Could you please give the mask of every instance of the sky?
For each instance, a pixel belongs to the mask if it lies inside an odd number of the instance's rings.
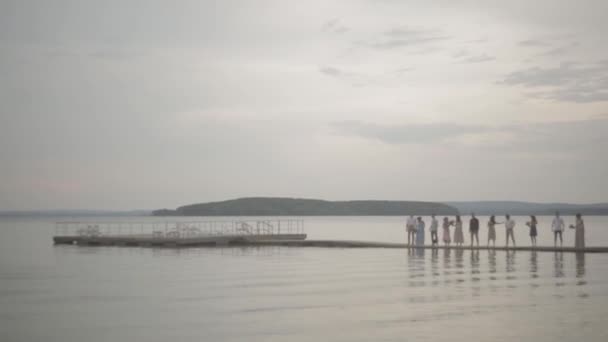
[[[337,200],[366,199],[443,201],[498,200],[587,203],[608,201],[608,43],[608,2],[603,0],[511,0],[442,0],[256,1],[58,0],[54,1],[0,0],[0,210],[61,209],[96,209],[115,210],[173,208],[185,204],[252,196],[281,196]]]

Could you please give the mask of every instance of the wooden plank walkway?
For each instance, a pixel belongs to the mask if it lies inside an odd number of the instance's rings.
[[[85,246],[126,246],[149,247],[203,247],[226,246],[269,246],[339,248],[401,248],[439,250],[449,249],[456,250],[482,250],[515,251],[560,252],[587,253],[608,253],[608,247],[600,246],[587,247],[583,249],[578,249],[573,247],[529,246],[506,247],[502,246],[491,247],[483,246],[476,247],[464,246],[411,246],[401,243],[392,243],[361,241],[337,240],[306,240],[306,234],[277,234],[273,235],[266,234],[262,235],[230,235],[214,236],[180,237],[173,238],[167,237],[154,237],[149,235],[95,236],[53,236],[54,244],[65,244]]]

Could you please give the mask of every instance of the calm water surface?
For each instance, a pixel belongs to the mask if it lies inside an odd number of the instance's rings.
[[[418,251],[387,249],[291,248],[220,248],[166,249],[103,247],[52,246],[52,219],[0,219],[0,341],[234,341],[398,341],[409,340],[450,341],[471,340],[496,341],[608,341],[608,255],[588,254],[482,251]],[[403,219],[386,217],[362,218],[306,218],[306,230],[310,239],[347,239],[402,242],[403,238]],[[608,245],[608,217],[586,217],[588,245]],[[524,218],[517,218],[516,236],[518,244],[528,244],[527,227],[523,226]],[[541,218],[539,244],[552,244],[547,218]],[[565,244],[573,245],[573,232],[567,231]],[[499,228],[497,244],[504,244],[504,239]],[[484,241],[486,218],[482,218],[482,237]]]

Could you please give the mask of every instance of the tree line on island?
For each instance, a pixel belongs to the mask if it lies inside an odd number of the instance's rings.
[[[475,213],[481,215],[496,215],[508,213],[515,215],[550,215],[557,211],[566,214],[582,213],[584,215],[608,215],[608,203],[589,204],[539,203],[506,201],[451,202],[397,201],[372,200],[334,201],[311,199],[270,197],[251,197],[223,201],[185,205],[175,209],[162,209],[153,211],[151,215],[158,216],[396,216],[415,215],[428,216],[432,214],[441,215],[451,215]]]
[[[153,211],[153,215],[158,216],[377,216],[422,215],[457,215],[459,210],[446,204],[432,202],[364,200],[352,201],[329,201],[313,199],[277,198],[251,197],[253,198],[243,198],[218,202],[202,203],[183,206],[174,210],[162,209]]]

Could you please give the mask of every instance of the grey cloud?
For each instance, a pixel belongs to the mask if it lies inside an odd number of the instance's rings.
[[[529,39],[530,40],[525,40],[518,42],[518,45],[526,47],[546,47],[551,45],[551,43],[543,40]]]
[[[389,86],[401,81],[404,75],[414,70],[412,67],[405,67],[386,71],[386,72],[375,74],[369,74],[345,70],[340,68],[329,66],[324,66],[319,68],[319,72],[324,75],[330,77],[349,83],[354,86],[358,87],[363,86],[369,86],[373,85],[380,86]]]
[[[473,54],[467,50],[463,49],[462,49],[453,54],[452,55],[453,58],[457,59],[462,63],[479,63],[491,61],[495,60],[496,58],[492,56],[488,55],[484,53],[480,54]]]
[[[478,38],[480,39],[476,39],[465,41],[464,43],[481,44],[487,43],[488,41],[488,39],[486,38]]]
[[[462,60],[462,63],[481,63],[495,60],[496,59],[495,57],[484,54],[479,55],[471,56]]]
[[[553,48],[546,51],[541,54],[543,56],[553,56],[562,55],[571,52],[573,52],[571,51],[581,45],[577,42],[573,42],[571,43]]]
[[[342,24],[338,18],[334,18],[334,19],[328,21],[323,25],[322,30],[322,31],[327,32],[341,34],[349,31],[350,29],[346,26]]]
[[[596,64],[591,64],[563,63],[557,67],[549,68],[535,67],[513,72],[507,75],[501,82],[502,84],[520,86],[533,89],[529,96],[559,101],[583,103],[593,102],[608,101],[608,62],[604,61]]]
[[[330,125],[336,135],[355,136],[378,141],[390,144],[419,144],[439,142],[466,134],[486,131],[488,128],[482,126],[464,125],[449,123],[423,124],[399,125],[387,125],[357,121],[344,121],[340,122],[335,122]]]
[[[578,154],[594,157],[599,152],[608,147],[608,142],[605,138],[605,133],[608,129],[608,118],[602,117],[592,119],[563,122],[531,123],[515,124],[497,126],[444,123],[393,125],[353,121],[335,122],[330,125],[335,135],[351,136],[378,141],[391,145],[424,144],[442,143],[448,141],[452,144],[458,137],[481,135],[487,135],[491,140],[493,135],[499,136],[507,133],[510,137],[509,141],[489,144],[487,138],[477,145],[478,148],[520,154],[533,153],[541,155],[548,153],[568,155],[574,157]]]
[[[396,74],[403,74],[414,70],[414,68],[412,67],[404,67],[394,70],[395,75]]]
[[[328,76],[337,77],[341,77],[346,75],[346,73],[341,70],[337,68],[331,67],[322,67],[318,70],[322,73]]]
[[[432,29],[416,29],[405,27],[395,27],[382,33],[381,36],[373,40],[369,41],[360,42],[360,44],[371,48],[385,50],[402,48],[416,46],[427,45],[441,41],[447,40],[451,38],[440,31]]]
[[[319,72],[327,76],[347,81],[352,83],[356,85],[364,83],[364,75],[357,73],[344,70],[336,67],[325,66],[319,68]]]

